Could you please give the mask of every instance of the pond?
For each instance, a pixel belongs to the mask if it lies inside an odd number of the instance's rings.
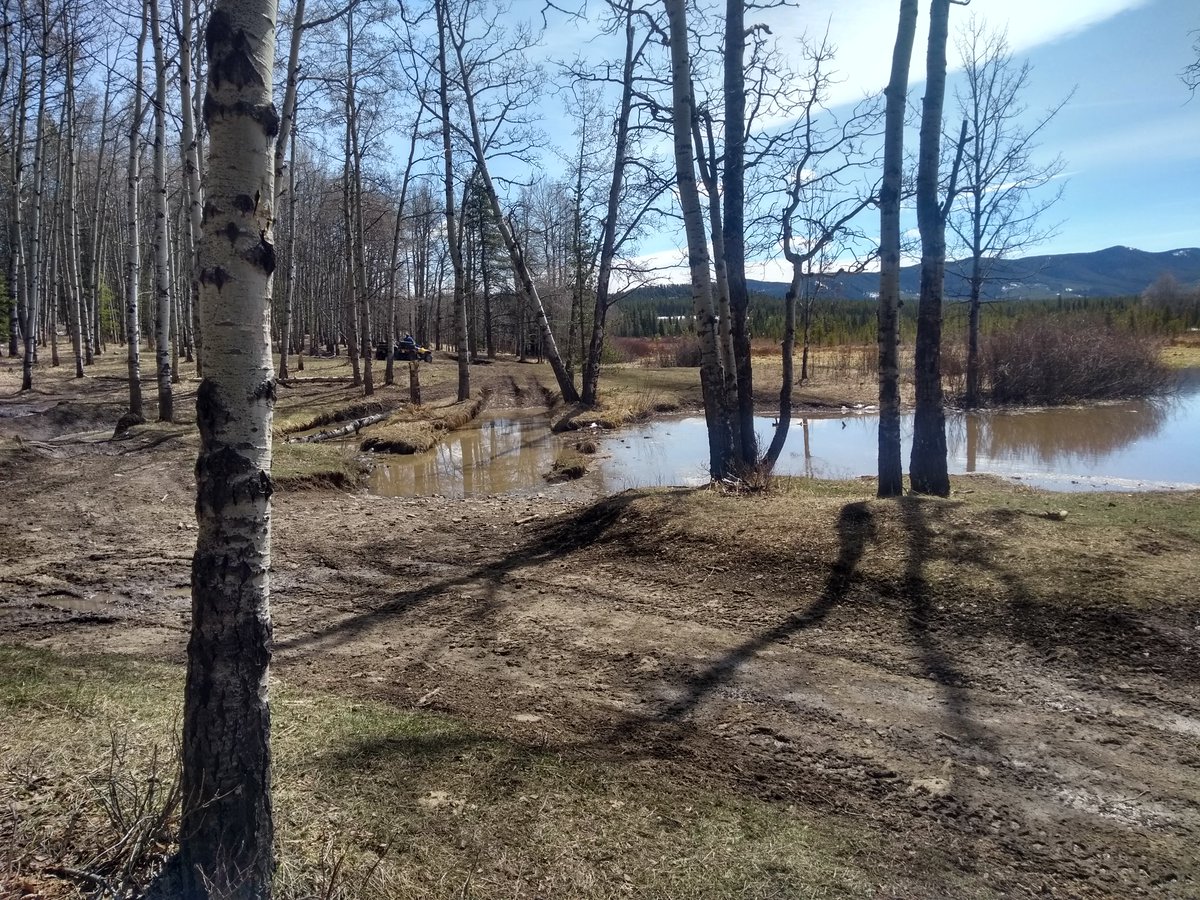
[[[1200,369],[1181,372],[1179,389],[1169,398],[1078,407],[948,414],[947,434],[951,473],[991,473],[1055,491],[1200,489]],[[477,426],[452,433],[434,452],[412,457],[377,457],[370,489],[386,496],[475,496],[548,490],[544,477],[559,450],[576,436],[550,434],[548,417],[537,412],[505,410],[484,414]],[[580,486],[600,495],[635,487],[706,483],[706,430],[702,416],[657,421],[604,434],[599,463]],[[841,414],[794,418],[777,473],[822,478],[851,478],[875,473],[877,417],[870,408],[843,410]],[[907,465],[912,415],[903,418],[903,459]],[[764,445],[771,435],[772,419],[755,420]]]
[[[551,434],[549,417],[543,412],[524,410],[498,410],[483,414],[473,426],[449,433],[441,443],[428,453],[405,456],[381,454],[374,457],[375,464],[370,475],[369,490],[379,495],[409,497],[417,496],[474,497],[546,489],[544,476],[550,469],[559,450],[571,438]]]

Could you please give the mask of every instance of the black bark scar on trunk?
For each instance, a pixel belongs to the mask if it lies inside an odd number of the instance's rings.
[[[196,463],[197,496],[196,507],[198,515],[203,518],[202,510],[207,510],[210,515],[217,514],[225,507],[244,499],[250,502],[269,499],[273,492],[273,487],[269,474],[258,468],[248,459],[227,445],[212,446],[218,429],[227,424],[231,418],[213,380],[204,379],[198,391],[197,398],[197,422],[202,440],[202,448]],[[253,396],[254,401],[266,398],[274,401],[274,381],[268,380],[259,385]]]
[[[252,119],[262,126],[267,138],[277,137],[280,132],[280,115],[275,111],[275,103],[248,103],[241,101],[234,103],[222,103],[214,99],[210,90],[204,97],[204,124],[209,125],[219,116],[232,116],[236,119],[242,116]]]
[[[266,399],[273,405],[276,400],[276,384],[275,379],[266,379],[256,389],[252,395],[253,399],[257,401]]]
[[[249,41],[244,30],[234,28],[225,10],[218,9],[211,15],[206,31],[206,49],[211,63],[209,78],[213,88],[219,88],[224,80],[239,88],[250,86],[262,88],[266,84],[254,64]],[[223,52],[219,48],[223,46],[229,48]]]
[[[203,118],[206,125],[211,125],[215,118],[229,116],[236,118],[243,116],[250,118],[259,124],[268,138],[274,138],[279,134],[280,119],[273,103],[255,104],[239,101],[232,103],[222,103],[215,99],[211,91],[206,94],[203,105]]]
[[[213,284],[219,292],[230,279],[228,272],[220,266],[202,269],[199,275],[199,280],[201,284]]]
[[[248,262],[259,267],[269,276],[274,272],[276,265],[276,256],[272,242],[266,237],[266,232],[262,232],[258,243],[250,248],[243,254],[243,258]]]

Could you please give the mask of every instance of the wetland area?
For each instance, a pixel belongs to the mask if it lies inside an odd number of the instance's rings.
[[[1011,410],[951,411],[946,420],[951,473],[988,474],[1052,490],[1200,490],[1200,369],[1183,369],[1166,397],[1077,406]],[[557,455],[577,437],[573,433],[553,434],[551,413],[539,410],[505,408],[486,410],[471,426],[452,432],[431,452],[406,456],[373,456],[368,488],[378,495],[396,497],[477,497],[544,490],[546,477]],[[598,463],[586,476],[586,486],[598,496],[632,488],[705,485],[706,426],[702,415],[660,417],[609,432],[598,428]],[[794,419],[776,474],[824,479],[851,479],[869,475],[875,465],[877,421],[873,405],[859,403],[834,410],[818,409]],[[762,416],[755,421],[762,445],[768,441],[774,420]],[[901,420],[905,459],[911,442],[911,414]]]

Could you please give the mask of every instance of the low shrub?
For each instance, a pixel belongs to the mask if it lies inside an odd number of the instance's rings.
[[[602,363],[631,363],[656,357],[655,339],[644,337],[615,337],[605,342]]]
[[[1082,326],[1077,318],[1069,323],[1057,317],[1024,321],[1010,330],[983,337],[980,356],[981,376],[988,399],[998,405],[1058,405],[1087,401],[1144,397],[1164,392],[1169,384],[1169,372],[1161,361],[1159,340],[1105,327],[1099,319]]]
[[[702,363],[702,350],[699,338],[693,335],[686,335],[673,340],[670,354],[663,367],[698,368]]]

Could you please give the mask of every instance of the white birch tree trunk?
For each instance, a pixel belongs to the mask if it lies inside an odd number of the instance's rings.
[[[519,290],[532,304],[545,351],[563,398],[568,403],[579,403],[579,397],[572,378],[563,363],[541,298],[534,283],[522,250],[505,218],[487,162],[478,117],[475,110],[474,97],[470,83],[470,72],[464,61],[460,41],[455,38],[454,43],[460,76],[460,85],[467,109],[476,164],[499,232],[507,250]],[[466,316],[464,299],[460,339],[466,344]]]
[[[456,320],[456,339],[458,346],[458,377],[457,398],[460,402],[470,398],[470,361],[467,334],[467,319],[464,272],[459,239],[459,228],[455,211],[449,96],[449,73],[447,64],[446,45],[449,17],[446,7],[447,0],[435,0],[438,27],[439,91],[445,197],[445,212],[448,247],[454,274],[454,305]]]
[[[154,266],[155,276],[155,344],[158,397],[158,421],[173,422],[171,311],[171,285],[169,256],[168,207],[166,176],[166,68],[158,0],[148,0],[155,70],[155,129],[154,152],[155,230]]]
[[[883,175],[880,193],[880,292],[878,317],[879,381],[878,477],[877,494],[880,498],[901,496],[903,489],[899,381],[900,211],[903,171],[903,142],[909,71],[918,11],[917,0],[902,0],[889,82],[886,91],[885,133]]]
[[[28,64],[24,53],[14,53],[9,38],[9,29],[4,29],[4,43],[7,59],[13,59],[18,67],[16,89],[12,104],[9,133],[14,138],[9,156],[10,242],[9,288],[12,299],[14,313],[11,317],[9,352],[14,357],[23,345],[23,337],[28,325],[28,305],[22,197],[24,174],[24,156],[28,85]]]
[[[274,266],[272,148],[280,123],[271,99],[276,11],[275,0],[218,0],[206,30],[210,69],[204,115],[210,137],[205,234],[200,249],[201,318],[205,342],[205,372],[196,400],[201,446],[196,468],[198,537],[192,572],[193,595],[183,733],[183,801],[179,852],[171,871],[179,897],[261,900],[271,897],[273,824],[271,798],[268,686],[271,639],[269,607],[271,422],[275,390],[270,343],[269,310]]]
[[[143,402],[140,377],[140,329],[138,299],[141,266],[140,251],[140,206],[139,199],[140,177],[140,130],[143,109],[142,102],[144,47],[147,31],[147,17],[143,6],[141,29],[137,44],[131,118],[128,146],[126,205],[127,246],[126,250],[125,321],[130,415],[144,420]]]
[[[90,344],[87,334],[87,318],[80,276],[77,208],[78,204],[78,157],[76,147],[76,117],[74,84],[76,47],[68,39],[66,50],[66,66],[64,108],[67,176],[64,245],[69,308],[72,330],[71,336],[76,378],[84,378],[84,362],[90,363]]]
[[[943,395],[940,360],[945,262],[946,258],[945,213],[939,200],[941,138],[947,62],[946,51],[950,0],[932,0],[926,63],[926,82],[919,142],[916,206],[922,250],[920,295],[914,353],[915,404],[910,462],[910,486],[913,492],[946,497],[950,494]]]
[[[48,0],[41,0],[42,28],[39,48],[38,104],[36,110],[34,155],[33,160],[33,203],[30,227],[31,231],[30,284],[26,308],[26,321],[23,328],[24,354],[22,377],[22,390],[32,390],[32,374],[36,353],[37,327],[44,283],[42,221],[45,177],[44,168],[47,61],[48,51],[47,47],[49,27]]]
[[[203,194],[200,171],[199,148],[195,125],[193,79],[192,39],[193,13],[192,0],[182,0],[179,57],[180,93],[182,124],[181,138],[186,196],[188,209],[189,251],[188,279],[190,290],[188,307],[192,313],[192,325],[190,339],[188,343],[189,359],[194,359],[197,375],[203,376],[202,335],[198,327],[199,267],[198,256],[203,224]]]

